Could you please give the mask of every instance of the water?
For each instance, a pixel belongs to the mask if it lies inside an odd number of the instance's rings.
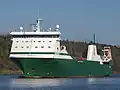
[[[0,75],[0,90],[120,90],[120,75],[114,75],[114,77],[100,78],[77,78],[71,79],[73,78],[69,79],[20,79],[16,78],[20,75]]]

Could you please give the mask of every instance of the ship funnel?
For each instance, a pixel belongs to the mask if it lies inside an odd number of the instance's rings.
[[[88,60],[94,60],[94,56],[98,55],[97,54],[97,52],[96,45],[88,45],[88,46],[87,59]]]
[[[90,45],[88,45],[87,60],[94,61],[100,61],[101,60],[100,55],[97,54],[97,48],[95,42],[95,34],[94,32],[93,39],[93,43],[91,40]]]

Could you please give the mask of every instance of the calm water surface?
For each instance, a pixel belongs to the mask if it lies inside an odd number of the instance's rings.
[[[0,75],[0,90],[120,90],[120,75],[114,75],[113,77],[99,78],[77,78],[71,79],[73,78],[67,79],[24,79],[16,78],[20,75]]]

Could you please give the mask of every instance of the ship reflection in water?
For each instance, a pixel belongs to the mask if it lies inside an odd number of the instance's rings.
[[[120,80],[119,76],[118,78],[113,78],[109,77],[111,78],[82,78],[76,79],[78,78],[70,79],[66,78],[68,79],[12,79],[10,80],[10,84],[11,90],[13,89],[17,89],[20,90],[18,89],[26,90],[30,89],[35,90],[38,88],[40,90],[45,90],[43,89],[48,90],[81,90],[79,89],[84,90],[101,90],[99,89],[104,90],[114,90],[118,89],[116,90],[120,89]]]
[[[60,85],[62,82],[62,80],[52,79],[11,79],[11,86],[14,87],[40,87],[53,86],[60,86]]]

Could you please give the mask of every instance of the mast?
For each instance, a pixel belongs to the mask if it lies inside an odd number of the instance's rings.
[[[95,34],[94,32],[93,39],[93,43],[95,44],[96,39]]]
[[[36,27],[37,27],[37,31],[40,32],[41,30],[41,21],[42,23],[43,19],[39,18],[39,7],[38,9],[38,15]]]

